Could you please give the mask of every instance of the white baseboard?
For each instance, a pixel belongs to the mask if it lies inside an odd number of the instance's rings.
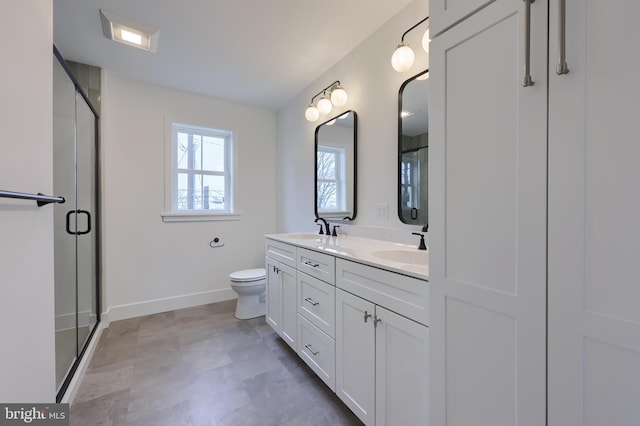
[[[129,304],[113,306],[109,307],[106,312],[101,315],[101,323],[105,323],[105,328],[109,326],[110,322],[147,315],[206,304],[229,300],[237,298],[237,294],[230,288],[223,289],[184,295]]]
[[[76,395],[88,366],[100,339],[101,334],[105,327],[104,327],[102,321],[97,324],[95,332],[85,351],[83,356],[62,398],[61,402],[71,404]]]

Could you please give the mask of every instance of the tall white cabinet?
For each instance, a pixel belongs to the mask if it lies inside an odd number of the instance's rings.
[[[640,198],[637,188],[640,183],[640,143],[632,125],[640,90],[633,76],[640,67],[633,20],[640,14],[639,4],[620,1],[566,0],[566,19],[562,19],[563,1],[481,0],[434,0],[430,1],[432,41],[430,52],[430,231],[430,425],[640,425],[640,290],[631,268],[640,256]],[[569,74],[556,74],[563,38]]]
[[[638,134],[638,119],[640,91],[637,75],[640,65],[637,26],[640,4],[621,0],[567,0],[566,5],[566,55],[569,73],[558,77],[554,71],[559,55],[558,13],[552,13],[550,27],[549,136],[549,279],[548,283],[549,305],[549,394],[549,425],[640,425],[640,289],[637,268],[640,258],[640,138]],[[556,12],[557,6],[554,1],[551,12]]]

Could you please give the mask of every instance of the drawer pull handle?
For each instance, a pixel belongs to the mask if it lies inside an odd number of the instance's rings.
[[[372,316],[372,314],[369,314],[365,309],[364,314],[364,322],[367,323],[368,318],[371,318]]]
[[[314,300],[309,297],[308,297],[304,299],[306,301],[311,304],[311,305],[315,307],[315,306],[319,305],[319,302],[315,302]]]
[[[304,263],[304,264],[315,268],[321,265],[312,262],[308,260],[307,259]]]
[[[305,344],[305,348],[309,350],[313,356],[317,356],[319,353],[319,351],[314,351],[311,345],[309,344]]]

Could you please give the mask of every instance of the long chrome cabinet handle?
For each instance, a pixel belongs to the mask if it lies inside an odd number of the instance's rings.
[[[556,68],[557,75],[561,75],[568,74],[569,70],[568,65],[566,61],[566,0],[558,0],[559,8],[558,14],[559,26],[559,62]]]
[[[306,301],[311,304],[311,305],[315,307],[315,306],[319,305],[319,302],[314,301],[314,300],[309,297],[308,297],[304,299]]]
[[[312,346],[309,344],[305,344],[304,346],[310,351],[312,355],[317,356],[319,353],[319,351],[314,351]]]
[[[321,265],[311,262],[313,261],[307,260],[303,262],[305,263],[304,264],[315,268]]]
[[[522,87],[529,87],[534,85],[530,72],[531,46],[531,41],[530,43],[531,35],[531,4],[535,0],[523,0],[525,3],[525,58],[524,77],[522,83]]]

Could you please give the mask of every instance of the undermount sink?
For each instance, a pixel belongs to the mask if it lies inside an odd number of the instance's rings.
[[[295,239],[318,239],[322,237],[322,236],[318,234],[308,233],[292,233],[290,234],[286,234],[284,235],[288,238]]]
[[[403,249],[399,249],[395,250],[381,250],[372,252],[373,256],[381,259],[400,263],[418,265],[428,265],[428,252],[425,250],[420,251],[416,250],[415,251]]]

